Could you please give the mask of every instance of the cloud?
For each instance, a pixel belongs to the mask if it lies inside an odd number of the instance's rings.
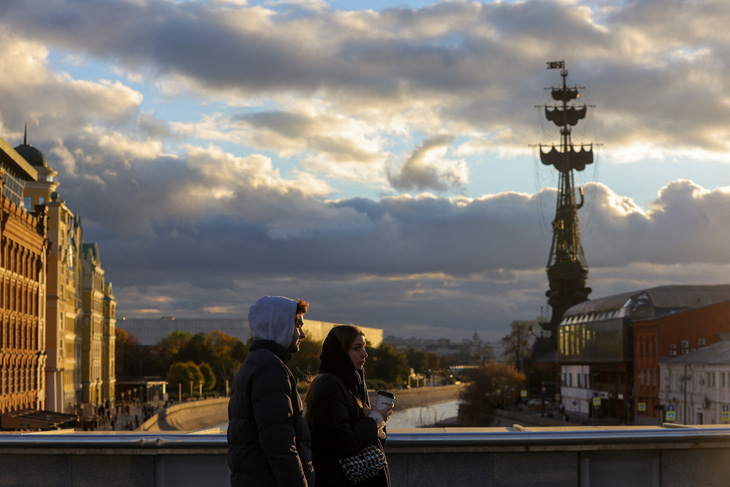
[[[117,125],[122,124],[136,114],[142,101],[141,93],[119,83],[103,80],[96,82],[74,79],[67,74],[52,72],[47,63],[48,50],[36,41],[29,41],[3,33],[0,38],[5,47],[0,55],[0,65],[6,74],[0,80],[0,96],[4,101],[0,120],[4,129],[3,137],[9,140],[22,138],[23,127],[28,123],[30,140],[51,140],[77,133],[92,124],[105,123]]]
[[[410,156],[396,172],[388,172],[388,178],[391,184],[395,189],[408,191],[413,190],[423,191],[427,190],[444,191],[451,189],[459,189],[468,181],[468,167],[464,161],[449,160],[445,158],[449,145],[453,142],[454,137],[450,135],[438,135],[425,140]]]
[[[559,71],[545,71],[545,61],[566,59],[571,83],[586,87],[579,101],[590,106],[588,118],[570,132],[574,142],[603,142],[600,183],[586,183],[586,204],[579,214],[593,297],[659,284],[725,282],[728,264],[728,160],[727,44],[722,23],[730,12],[726,3],[665,1],[580,3],[542,0],[489,3],[450,1],[417,8],[341,11],[319,1],[283,2],[153,2],[41,1],[7,3],[0,18],[0,66],[6,74],[0,81],[0,136],[17,146],[27,121],[32,144],[42,149],[58,174],[59,194],[82,219],[85,238],[98,242],[107,276],[114,282],[121,315],[198,315],[208,313],[239,315],[261,294],[285,294],[313,300],[312,318],[387,327],[390,334],[468,337],[475,331],[497,339],[513,319],[533,319],[545,305],[546,270],[556,194],[553,188],[517,189],[507,182],[513,158],[525,158],[530,144],[555,143],[560,135],[533,106],[553,102],[544,87],[560,83]]]

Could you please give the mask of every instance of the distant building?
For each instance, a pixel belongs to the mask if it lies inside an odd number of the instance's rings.
[[[661,383],[658,398],[665,413],[670,410],[674,411],[675,417],[672,421],[685,424],[721,424],[729,422],[727,417],[723,418],[723,412],[730,410],[730,341],[722,341],[673,357],[660,359],[659,364]]]
[[[245,344],[251,336],[248,320],[244,318],[188,318],[162,317],[160,318],[122,318],[118,323],[118,327],[135,336],[139,344],[145,346],[152,346],[157,345],[173,331],[184,331],[193,334],[201,333],[208,334],[216,330],[238,338]],[[304,331],[308,339],[315,341],[323,341],[332,327],[339,325],[335,323],[311,320],[305,317],[304,324]],[[368,346],[373,347],[379,346],[383,340],[383,329],[374,328],[357,325],[364,330]]]
[[[590,417],[631,424],[637,420],[638,396],[636,386],[635,323],[653,320],[659,326],[657,336],[662,336],[662,323],[667,323],[670,315],[697,308],[709,306],[730,300],[730,285],[671,285],[629,292],[583,302],[567,309],[560,324],[558,340],[559,360],[561,367],[561,401],[566,410]],[[691,328],[698,325],[683,313],[685,319],[675,327]],[[654,380],[650,374],[650,383]],[[645,336],[642,331],[638,336]]]
[[[92,405],[103,405],[107,400],[113,403],[115,378],[114,365],[115,306],[110,284],[105,282],[97,244],[83,244],[82,255],[83,278],[82,283],[82,317],[81,324],[82,346],[82,372],[83,402]]]
[[[471,365],[484,363],[492,361],[502,362],[504,353],[501,341],[493,342],[485,342],[475,333],[471,340],[464,338],[461,342],[453,343],[449,338],[430,339],[414,338],[416,337],[404,338],[390,335],[383,339],[397,350],[405,352],[410,349],[431,353],[440,357],[449,357],[453,364],[464,365]]]
[[[45,217],[44,212],[31,212],[24,207],[23,192],[26,183],[38,180],[38,173],[18,152],[10,147],[4,140],[0,139],[0,173],[2,178],[0,196],[0,205],[4,214],[0,232],[0,342],[0,413],[8,413],[25,410],[41,410],[45,408],[44,374],[47,358],[45,336],[46,253],[47,249]]]

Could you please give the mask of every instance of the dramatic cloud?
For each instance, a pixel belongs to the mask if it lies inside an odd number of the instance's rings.
[[[539,163],[534,145],[559,143],[559,129],[545,120],[544,105],[555,103],[546,87],[561,83],[560,70],[545,70],[545,62],[566,59],[570,83],[585,87],[578,102],[589,106],[588,117],[571,130],[573,143],[595,143],[596,163],[575,177],[585,188],[586,203],[579,213],[593,297],[668,283],[724,283],[728,282],[730,215],[730,103],[727,86],[730,55],[724,23],[730,16],[730,3],[670,0],[581,2],[545,0],[494,2],[443,1],[424,6],[344,11],[334,2],[206,1],[42,0],[4,2],[1,20],[0,138],[19,146],[27,122],[30,143],[41,149],[58,174],[59,194],[81,219],[86,240],[98,242],[107,277],[114,283],[120,316],[241,316],[260,294],[287,294],[312,300],[312,318],[387,327],[386,334],[462,338],[478,331],[484,338],[499,339],[511,321],[549,313],[544,295],[558,172]]]

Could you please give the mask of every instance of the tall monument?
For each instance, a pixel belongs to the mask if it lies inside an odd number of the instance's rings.
[[[560,69],[562,85],[551,88],[552,99],[557,103],[545,106],[545,117],[560,129],[560,143],[555,145],[539,145],[540,159],[543,164],[553,166],[559,174],[556,210],[552,226],[553,235],[548,262],[546,269],[550,288],[546,293],[552,314],[549,322],[542,324],[543,330],[548,332],[547,343],[543,342],[541,347],[545,353],[557,351],[557,334],[559,325],[565,311],[572,306],[588,299],[591,289],[587,287],[588,269],[581,240],[578,213],[584,202],[582,188],[577,188],[581,201],[577,201],[574,179],[574,171],[583,171],[588,164],[593,164],[593,144],[582,144],[578,147],[571,142],[571,128],[585,117],[588,109],[587,105],[577,106],[570,103],[580,97],[578,86],[571,87],[567,85],[568,72],[563,61],[548,62],[548,69]]]

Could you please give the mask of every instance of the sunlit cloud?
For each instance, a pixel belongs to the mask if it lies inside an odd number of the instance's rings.
[[[7,3],[0,18],[0,66],[5,74],[0,81],[0,136],[13,146],[22,143],[27,122],[29,142],[42,150],[58,174],[59,194],[83,222],[85,239],[97,241],[123,315],[245,316],[248,306],[263,293],[302,296],[312,300],[312,318],[385,327],[388,334],[470,337],[477,328],[481,336],[498,339],[513,319],[533,319],[546,306],[547,264],[558,174],[540,164],[535,145],[559,143],[560,131],[544,119],[544,105],[554,103],[546,87],[562,82],[558,70],[544,70],[546,61],[565,59],[570,83],[585,87],[578,102],[590,106],[588,116],[570,132],[574,143],[595,143],[597,162],[575,178],[585,188],[585,203],[579,214],[593,297],[668,283],[727,283],[730,227],[730,149],[730,99],[726,90],[730,52],[724,23],[730,12],[725,2],[598,2],[539,0],[487,3],[456,1],[348,11],[322,0],[282,1],[220,0],[180,2],[43,1]]]

